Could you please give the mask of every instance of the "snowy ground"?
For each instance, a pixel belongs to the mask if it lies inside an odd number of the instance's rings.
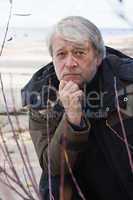
[[[0,135],[0,162],[0,166],[6,170],[11,176],[15,178],[15,177],[12,172],[11,168],[8,163],[7,155],[7,153],[5,157],[2,151],[2,147],[5,149],[3,144],[7,145],[8,151],[9,154],[12,160],[20,179],[24,186],[27,190],[31,190],[34,195],[35,199],[38,200],[38,199],[33,191],[33,190],[30,178],[27,175],[26,171],[24,167],[24,164],[20,155],[19,148],[18,150],[17,144],[14,139],[14,135],[10,124],[8,118],[4,115],[0,115],[0,127],[3,134],[4,141],[4,144]],[[39,181],[41,173],[41,169],[39,165],[38,159],[36,155],[35,150],[30,137],[28,129],[28,116],[26,115],[21,115],[17,116],[17,118],[20,124],[21,132],[21,134],[19,130],[17,122],[16,124],[16,120],[15,116],[10,115],[13,126],[17,140],[21,148],[22,152],[22,153],[27,164],[28,164],[26,157],[27,154],[25,152],[24,147],[26,147],[30,161],[30,163],[33,169],[36,179],[37,183],[39,183]],[[3,184],[2,183],[1,178],[0,180],[0,200],[19,200],[23,199],[18,196],[18,195]],[[22,194],[24,194],[18,185],[14,183],[10,180],[9,183],[13,186]],[[8,184],[7,177],[2,173],[0,173],[0,178],[2,177],[3,181],[6,181]],[[25,176],[27,177],[25,180]]]

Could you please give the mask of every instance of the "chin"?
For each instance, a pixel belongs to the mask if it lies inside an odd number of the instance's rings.
[[[82,81],[76,78],[73,78],[69,77],[71,78],[67,77],[63,79],[66,81],[71,81],[76,82],[80,82]]]
[[[77,84],[80,85],[83,83],[83,80],[81,76],[79,75],[66,75],[62,78],[66,81],[72,81]]]

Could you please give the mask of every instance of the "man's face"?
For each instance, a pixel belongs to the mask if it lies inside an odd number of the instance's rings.
[[[60,82],[60,80],[70,81],[71,80],[76,83],[80,86],[83,85],[84,82],[88,81],[88,82],[92,80],[97,71],[98,65],[99,65],[101,61],[100,60],[96,54],[96,52],[89,41],[85,42],[81,44],[79,44],[65,40],[60,36],[59,35],[55,35],[53,39],[52,47],[53,53],[53,61],[55,68],[56,74]]]

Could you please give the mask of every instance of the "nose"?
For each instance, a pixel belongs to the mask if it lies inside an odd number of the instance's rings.
[[[71,54],[67,55],[67,56],[65,60],[65,66],[68,68],[72,68],[77,67],[77,63],[75,59],[72,54]]]

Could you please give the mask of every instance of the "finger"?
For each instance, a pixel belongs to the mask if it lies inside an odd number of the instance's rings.
[[[67,81],[61,80],[59,86],[59,91],[60,91],[64,88],[67,83]]]
[[[71,99],[79,97],[79,98],[83,98],[83,91],[81,90],[79,90],[77,91],[72,94],[71,94],[70,98],[71,96]]]
[[[69,100],[71,106],[74,105],[72,106],[76,107],[80,104],[81,106],[83,98],[83,94],[82,91],[79,91],[74,94],[70,96],[72,97],[70,97]]]
[[[80,97],[81,96],[75,96],[74,98],[70,100],[69,109],[70,110],[74,112],[81,111],[82,107],[82,103]]]
[[[65,91],[69,93],[77,92],[75,91],[79,90],[79,86],[75,83],[72,81],[71,81],[67,82],[67,83],[63,89],[65,93]]]

